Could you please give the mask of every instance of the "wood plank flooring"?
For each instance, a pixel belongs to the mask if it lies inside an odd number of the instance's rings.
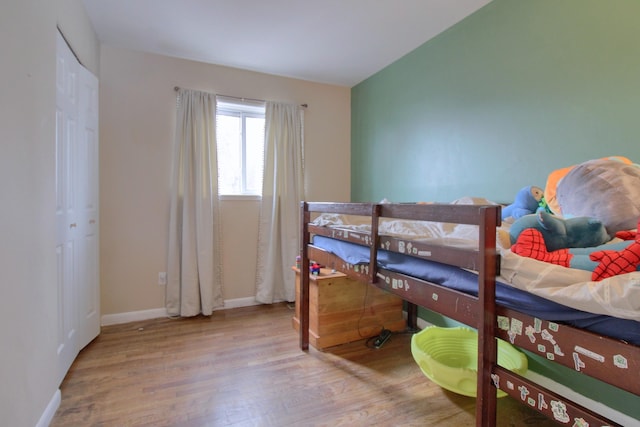
[[[211,316],[182,319],[158,319],[104,327],[100,336],[82,351],[72,366],[61,387],[62,401],[51,426],[186,426],[470,426],[474,426],[474,400],[445,391],[425,378],[410,354],[410,334],[395,335],[379,350],[368,348],[363,341],[337,346],[323,352],[312,349],[305,353],[298,348],[298,337],[290,322],[294,312],[286,303],[218,311]],[[551,426],[555,424],[510,398],[499,399],[498,426]]]

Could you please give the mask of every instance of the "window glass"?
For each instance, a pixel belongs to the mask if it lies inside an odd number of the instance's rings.
[[[264,104],[252,102],[237,102],[227,99],[217,100],[216,131],[218,162],[218,186],[220,195],[261,195],[262,186],[264,151],[264,135],[265,129]]]

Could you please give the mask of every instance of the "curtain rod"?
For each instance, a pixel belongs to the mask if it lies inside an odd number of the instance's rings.
[[[249,98],[233,96],[220,94],[216,94],[218,96],[240,100],[243,101],[267,102],[265,100]],[[305,104],[300,104],[301,107],[306,108],[308,107],[308,104],[304,103]],[[179,86],[175,86],[173,90],[177,91],[181,88]]]

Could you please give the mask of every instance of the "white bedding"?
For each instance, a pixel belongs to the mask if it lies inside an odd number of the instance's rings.
[[[499,281],[561,304],[587,312],[640,321],[640,271],[611,277],[597,282],[590,281],[592,272],[562,267],[514,254],[509,248],[508,231],[509,224],[505,224],[497,230],[497,248],[501,255],[501,268]],[[379,222],[379,233],[409,240],[429,240],[430,242],[469,247],[477,247],[477,226],[420,221],[383,219]],[[368,232],[370,228],[368,217],[331,214],[322,214],[312,222],[316,225],[343,228],[355,231]]]

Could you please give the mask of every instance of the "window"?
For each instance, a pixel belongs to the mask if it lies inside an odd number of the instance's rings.
[[[245,195],[260,196],[262,191],[264,148],[265,116],[265,106],[262,102],[239,100],[217,96],[216,101],[216,138],[218,161],[218,186],[220,195]]]

